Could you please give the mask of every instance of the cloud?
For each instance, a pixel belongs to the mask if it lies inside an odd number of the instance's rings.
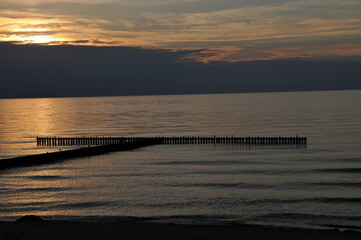
[[[188,60],[193,60],[205,63],[216,62],[220,62],[224,61],[231,62],[235,62],[239,61],[239,56],[237,56],[237,53],[241,52],[243,50],[241,48],[232,46],[224,46],[222,47],[214,47],[206,49],[200,49],[190,54],[186,55],[183,59]]]
[[[345,0],[341,1],[331,0],[247,0],[243,1],[235,0],[193,0],[121,1],[106,2],[101,0],[72,2],[40,1],[36,4],[29,5],[9,2],[1,4],[0,19],[0,40],[5,41],[15,41],[27,43],[45,42],[47,38],[49,44],[65,43],[83,45],[105,45],[130,46],[184,49],[203,49],[199,56],[208,56],[208,60],[202,57],[192,57],[201,61],[231,61],[237,60],[263,59],[274,56],[290,56],[288,52],[280,52],[292,49],[314,49],[314,57],[326,54],[336,47],[339,51],[340,57],[350,50],[346,47],[351,45],[355,47],[354,55],[358,54],[361,36],[361,19],[359,15],[361,8],[361,2],[354,0]],[[328,44],[333,39],[338,39],[338,43]],[[294,51],[294,55],[298,53],[300,58],[304,56],[298,51]],[[253,47],[244,47],[250,44],[256,45]],[[330,47],[328,51],[324,50],[326,45]],[[307,56],[311,57],[312,53],[308,51]],[[322,45],[322,51],[316,51]]]

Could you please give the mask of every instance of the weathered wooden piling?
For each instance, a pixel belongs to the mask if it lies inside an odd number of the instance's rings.
[[[4,159],[0,160],[0,170],[10,168],[49,163],[53,163],[60,160],[98,155],[116,151],[126,151],[146,146],[160,144],[156,139],[143,139],[139,141],[133,141],[125,142],[121,144],[107,144],[96,146],[77,149],[54,152],[27,156],[17,157],[8,159]],[[37,138],[37,142],[47,145],[55,144],[57,141],[62,142],[66,144],[78,144],[82,142],[77,138],[57,138]],[[102,143],[107,143],[108,141],[107,139],[106,141],[102,141]]]
[[[59,160],[97,155],[115,151],[125,151],[145,146],[163,144],[234,144],[252,147],[267,145],[284,145],[287,147],[305,147],[307,144],[307,138],[303,137],[232,137],[197,137],[184,136],[180,137],[36,137],[36,141],[39,146],[78,146],[85,145],[88,147],[73,150],[69,150],[51,153],[41,154],[0,160],[0,170],[13,167],[17,167],[37,164],[50,163]]]
[[[217,137],[216,136],[208,137],[180,136],[182,137],[37,137],[36,139],[37,145],[52,146],[80,146],[87,145],[85,146],[98,145],[106,145],[126,143],[133,142],[145,141],[146,140],[158,142],[160,144],[237,144],[260,145],[307,145],[307,138],[295,136],[296,137],[249,137]]]

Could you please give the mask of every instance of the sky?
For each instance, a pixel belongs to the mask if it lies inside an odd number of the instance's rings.
[[[34,72],[50,67],[54,76],[63,69],[55,68],[65,64],[60,62],[51,66],[47,59],[55,60],[57,54],[63,55],[64,49],[82,64],[87,61],[79,52],[88,57],[97,51],[103,53],[103,62],[93,63],[93,70],[110,78],[122,75],[124,80],[129,76],[117,73],[111,76],[104,71],[104,63],[111,63],[115,56],[106,49],[110,48],[119,55],[117,59],[124,64],[124,56],[137,60],[132,67],[138,71],[150,71],[149,66],[156,64],[158,71],[164,71],[158,64],[171,63],[173,69],[189,71],[199,78],[208,76],[209,72],[203,69],[211,67],[219,71],[220,77],[231,75],[240,82],[239,76],[252,73],[240,72],[243,67],[251,62],[261,64],[276,64],[279,69],[274,71],[284,71],[284,67],[281,63],[297,61],[299,70],[311,77],[319,63],[332,63],[338,71],[345,70],[345,62],[355,67],[339,77],[338,87],[323,85],[323,89],[359,89],[361,79],[355,75],[361,63],[361,1],[355,0],[166,0],[0,0],[0,51],[0,61],[4,63],[2,68],[4,77],[0,80],[3,88],[25,80],[12,77],[10,70],[20,71],[26,61],[19,58],[13,58],[15,52],[26,59],[30,57],[18,52],[20,51],[41,52],[43,58],[36,63],[30,61]],[[264,87],[273,84],[257,78],[257,86],[252,91],[268,91]],[[86,74],[73,69],[74,75],[69,77],[82,83],[87,80],[78,77]],[[32,96],[37,94],[20,95],[8,93],[0,97]],[[232,85],[227,91],[243,91],[243,88],[236,88]],[[138,89],[137,93],[149,92],[148,89]],[[166,88],[162,93],[177,92]],[[301,89],[320,89],[309,86]],[[324,76],[328,76],[328,69],[324,69]],[[27,75],[29,80],[38,77]],[[222,84],[216,81],[207,85]],[[114,66],[111,72],[121,68]],[[252,68],[257,76],[258,68]],[[189,92],[198,92],[189,87]],[[352,80],[353,84],[342,84]],[[182,82],[172,82],[176,85]],[[229,69],[226,71],[225,63]]]
[[[0,40],[23,43],[63,44],[117,46],[130,46],[152,48],[183,49],[205,49],[190,57],[203,61],[241,61],[292,58],[318,58],[344,56],[361,56],[361,1],[357,0],[197,0],[61,0],[0,0]]]

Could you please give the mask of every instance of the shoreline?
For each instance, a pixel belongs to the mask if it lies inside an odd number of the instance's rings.
[[[159,216],[123,216],[109,215],[99,216],[83,215],[79,216],[69,215],[19,215],[15,216],[4,216],[0,217],[0,222],[15,222],[20,221],[24,218],[32,217],[42,221],[51,222],[92,222],[96,223],[119,222],[143,222],[165,224],[194,225],[241,225],[264,226],[274,228],[287,228],[321,230],[334,230],[336,229],[340,231],[356,231],[361,233],[361,226],[357,224],[347,224],[326,222],[310,223],[289,220],[288,222],[283,221],[261,221],[259,220],[255,221],[243,220],[235,218],[231,218],[231,216],[224,216],[220,217],[215,215],[214,216],[204,215],[191,215],[193,216],[185,215]]]
[[[85,239],[89,240],[94,239],[121,239],[125,240],[150,239],[175,239],[173,240],[190,239],[208,240],[217,239],[227,240],[240,239],[265,239],[270,240],[281,239],[341,239],[345,240],[361,239],[361,232],[352,230],[341,231],[337,229],[309,229],[246,224],[233,223],[213,224],[164,223],[147,221],[126,221],[98,222],[61,221],[55,220],[43,220],[38,217],[33,216],[33,218],[28,219],[24,217],[15,221],[0,221],[0,239],[4,240],[11,239],[30,239],[50,239],[54,240],[61,239],[76,239],[80,240]]]

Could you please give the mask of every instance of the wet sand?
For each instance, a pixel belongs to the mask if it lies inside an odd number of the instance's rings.
[[[219,225],[213,224],[205,225],[183,224],[122,221],[124,222],[82,222],[60,221],[25,221],[23,222],[15,221],[13,222],[0,222],[0,240],[20,240],[24,239],[33,240],[49,239],[54,240],[93,240],[99,240],[104,239],[111,240],[115,239],[130,240],[145,240],[149,239],[170,240],[185,240],[194,239],[201,240],[205,239],[210,240],[220,239],[224,240],[237,239],[258,239],[277,240],[306,239],[325,239],[329,240],[338,239],[342,240],[355,239],[361,239],[361,231],[354,231],[325,230],[290,228],[237,224]]]

